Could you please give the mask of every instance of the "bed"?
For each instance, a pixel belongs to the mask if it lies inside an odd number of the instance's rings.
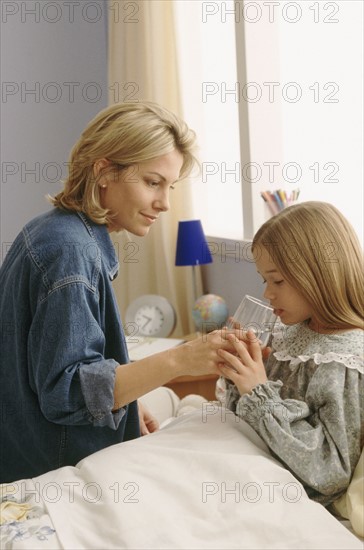
[[[363,549],[363,541],[320,505],[308,499],[300,483],[278,462],[272,457],[264,443],[244,421],[212,402],[202,402],[198,408],[188,407],[177,417],[163,423],[159,431],[136,440],[113,446],[87,457],[74,467],[65,467],[32,479],[19,480],[1,487],[5,514],[9,512],[9,518],[1,527],[1,548],[68,549],[291,549]],[[12,519],[12,507],[17,509],[17,520]]]

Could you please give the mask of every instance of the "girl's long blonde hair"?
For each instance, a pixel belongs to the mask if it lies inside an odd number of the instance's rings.
[[[183,156],[180,180],[189,175],[197,161],[194,154],[195,144],[195,134],[185,122],[168,110],[153,102],[141,101],[113,105],[103,110],[89,123],[72,149],[68,166],[68,176],[64,183],[64,189],[54,197],[48,197],[55,207],[84,212],[90,219],[99,224],[108,224],[111,220],[108,210],[101,207],[100,200],[100,189],[94,174],[94,165],[97,160],[105,158],[111,162],[108,170],[116,174],[131,165],[150,160],[169,153],[176,148]]]
[[[256,258],[259,253],[259,247],[263,246],[269,253],[271,259],[288,283],[292,285],[311,306],[321,326],[330,329],[342,329],[363,328],[364,276],[363,252],[355,232],[346,218],[330,203],[311,201],[289,207],[271,218],[259,229],[254,238],[252,248]]]

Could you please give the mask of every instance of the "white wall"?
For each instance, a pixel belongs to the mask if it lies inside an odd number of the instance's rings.
[[[0,196],[1,227],[1,260],[18,232],[27,221],[50,207],[44,197],[47,193],[54,194],[62,188],[58,181],[66,176],[66,164],[70,150],[88,121],[107,104],[107,3],[101,0],[97,2],[55,2],[28,2],[13,1],[1,3],[1,61],[2,91],[1,114],[1,168],[2,172]]]

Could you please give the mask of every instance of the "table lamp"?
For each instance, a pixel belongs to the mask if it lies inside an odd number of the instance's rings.
[[[186,220],[179,222],[177,240],[175,266],[192,266],[193,274],[193,282],[194,302],[196,301],[197,297],[196,265],[212,263],[212,258],[203,230],[202,225],[200,220]]]

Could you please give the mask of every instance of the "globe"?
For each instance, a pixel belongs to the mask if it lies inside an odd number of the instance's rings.
[[[226,302],[222,297],[212,294],[205,294],[197,299],[193,307],[192,312],[193,319],[197,330],[203,332],[210,332],[220,328],[225,325],[228,317],[228,310]]]

